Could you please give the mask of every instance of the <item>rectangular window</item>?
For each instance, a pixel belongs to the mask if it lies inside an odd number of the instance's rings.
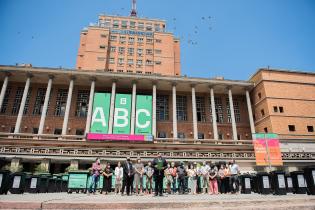
[[[166,138],[166,132],[158,132],[158,138]]]
[[[151,55],[153,54],[153,50],[151,49],[146,49],[146,54]]]
[[[101,49],[105,49],[107,47],[104,45],[100,45],[99,48]]]
[[[117,70],[117,72],[122,73],[125,71],[123,70]]]
[[[185,133],[181,132],[178,132],[178,138],[181,139],[185,139]]]
[[[45,99],[46,92],[46,88],[38,88],[37,94],[35,99],[35,103],[33,111],[33,115],[41,115]],[[50,95],[51,97],[51,94]]]
[[[55,112],[55,116],[64,116],[65,112],[67,99],[68,93],[69,92],[65,89],[59,89],[57,94],[56,103]]]
[[[113,28],[119,28],[119,20],[113,20]]]
[[[105,34],[101,34],[100,37],[102,38],[106,38],[108,36]]]
[[[4,112],[5,114],[8,106],[8,104],[11,91],[11,87],[9,85],[6,90],[2,105],[1,110],[2,115]]]
[[[161,30],[160,25],[161,24],[154,24],[155,31],[160,31]]]
[[[127,29],[127,25],[128,21],[123,20],[122,22],[121,20],[121,28],[123,29]]]
[[[261,114],[263,118],[265,115],[264,109],[261,109]]]
[[[161,54],[162,51],[161,50],[157,50],[156,48],[155,53],[157,54]]]
[[[140,37],[139,36],[137,40],[138,42],[139,43],[143,43],[144,39]]]
[[[218,139],[221,140],[223,140],[223,134],[221,133],[218,134]]]
[[[177,120],[182,121],[187,121],[187,97],[185,96],[177,96],[176,98]]]
[[[278,107],[277,106],[273,106],[273,108],[274,112],[278,112]]]
[[[309,132],[314,132],[314,127],[312,126],[307,126],[308,133]]]
[[[143,22],[139,22],[138,25],[138,30],[144,30],[144,23]]]
[[[125,49],[124,47],[119,47],[118,50],[119,53],[124,53]]]
[[[293,132],[297,130],[295,130],[295,125],[288,125],[288,127],[289,131]]]
[[[80,136],[84,135],[84,129],[76,129],[76,135],[80,135]]]
[[[258,97],[260,100],[262,96],[260,92],[258,93]]]
[[[124,43],[126,40],[126,36],[120,36],[120,40],[119,38],[120,42]]]
[[[135,38],[133,37],[129,37],[128,40],[128,42],[132,44],[133,42],[134,44]]]
[[[128,48],[128,55],[133,55],[134,53],[134,48]]]
[[[141,55],[143,53],[143,49],[140,48],[138,49],[137,50],[138,55]]]
[[[147,23],[146,26],[146,31],[152,31],[152,23]]]
[[[114,64],[115,63],[115,59],[114,58],[110,58],[109,61],[110,64]]]
[[[163,41],[160,39],[156,39],[155,42],[157,43],[161,43]]]
[[[57,128],[54,130],[54,134],[57,135],[61,135],[62,131],[62,130],[63,129]]]
[[[205,106],[205,101],[204,97],[198,97],[197,95],[196,100],[196,104],[197,120],[199,122],[206,122]]]
[[[282,113],[284,112],[284,108],[283,107],[279,107],[279,112]]]
[[[149,38],[147,38],[146,41],[146,43],[150,44],[153,43],[153,39]]]
[[[128,65],[133,65],[133,59],[128,59],[127,61]]]
[[[12,111],[11,113],[14,114],[18,114],[22,98],[23,97],[24,87],[18,87],[17,92],[16,90],[16,95],[15,97],[13,106]],[[31,93],[31,88],[29,88],[26,100],[25,107],[24,106],[23,114],[27,114],[28,110],[30,97]]]
[[[156,110],[157,120],[160,121],[164,121],[169,120],[169,100],[167,95],[157,95],[156,102]]]
[[[136,71],[137,74],[142,74],[144,72],[140,71]]]
[[[145,74],[152,74],[152,72],[145,72]]]
[[[124,59],[122,58],[118,58],[118,64],[122,65],[123,63],[124,65]]]
[[[105,19],[105,27],[110,27],[111,23],[111,20],[109,19]]]
[[[127,73],[133,73],[133,71],[131,70],[127,70]]]
[[[150,66],[153,65],[153,61],[148,59],[146,61],[146,65]]]
[[[89,91],[87,90],[79,90],[77,95],[76,108],[76,116],[79,117],[86,117],[87,115],[88,105],[89,95]]]
[[[215,102],[216,118],[218,123],[223,123],[223,107],[221,98],[215,98]]]
[[[161,61],[155,61],[156,66],[157,65],[161,65]]]
[[[198,133],[198,139],[204,139],[204,133]]]
[[[116,41],[117,40],[117,36],[115,36],[111,35],[110,37],[110,41]]]
[[[268,133],[268,128],[266,126],[264,129],[265,134],[266,133]]]
[[[233,99],[233,106],[234,110],[235,120],[236,123],[240,122],[240,109],[238,101],[235,99]],[[228,123],[231,123],[232,122],[230,109],[229,98],[226,98],[226,103],[227,115]]]
[[[34,134],[38,134],[38,128],[33,128],[32,134],[33,133]]]
[[[116,47],[111,46],[113,47],[110,48],[110,52],[116,52]]]
[[[130,29],[134,29],[136,26],[136,22],[132,21],[130,21]]]

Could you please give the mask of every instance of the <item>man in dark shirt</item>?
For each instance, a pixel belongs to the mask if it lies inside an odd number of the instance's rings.
[[[133,183],[132,182],[134,173],[132,164],[130,158],[131,157],[127,157],[125,162],[123,166],[123,182],[121,191],[121,195],[125,194],[124,193],[125,188],[126,186],[126,190],[127,196],[129,196],[131,191],[131,187]]]
[[[185,192],[185,177],[187,176],[187,172],[186,170],[183,162],[181,162],[177,169],[178,182],[179,194],[184,194]]]
[[[155,190],[155,196],[160,195],[158,196],[163,196],[163,185],[164,171],[167,165],[166,159],[162,157],[161,153],[158,153],[158,156],[153,160],[152,164],[154,168],[154,172]]]

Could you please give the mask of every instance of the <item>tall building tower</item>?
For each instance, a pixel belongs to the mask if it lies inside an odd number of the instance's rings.
[[[172,33],[166,32],[166,24],[163,20],[140,18],[136,17],[137,13],[134,4],[131,13],[129,17],[105,15],[99,15],[98,22],[96,25],[85,28],[81,33],[80,44],[78,52],[76,68],[80,70],[97,70],[113,72],[121,72],[145,74],[156,74],[178,76],[180,75],[180,41]]]

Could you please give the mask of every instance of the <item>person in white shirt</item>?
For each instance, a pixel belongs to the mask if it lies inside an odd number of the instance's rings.
[[[207,164],[205,160],[203,163],[203,166],[201,166],[200,171],[202,177],[203,183],[203,194],[207,193],[206,192],[206,188],[209,194],[210,193],[209,190],[209,172],[210,168],[208,164]]]
[[[239,167],[235,162],[234,158],[233,160],[231,160],[230,171],[231,176],[230,179],[230,189],[232,193],[238,193],[239,191],[239,180],[238,176],[240,172]]]
[[[118,164],[116,168],[115,169],[115,173],[114,171],[115,177],[115,191],[116,195],[118,192],[119,194],[122,186],[123,172],[123,167],[122,169],[121,164],[119,161]]]

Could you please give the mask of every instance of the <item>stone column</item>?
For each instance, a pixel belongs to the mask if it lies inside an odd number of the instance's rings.
[[[13,172],[17,172],[20,165],[20,159],[18,158],[14,158],[11,160],[10,171]]]
[[[33,76],[29,75],[28,75],[25,86],[21,102],[17,118],[14,132],[16,134],[20,132],[20,128],[23,115],[25,105],[29,89],[31,77]]]
[[[0,111],[2,107],[2,106],[6,91],[8,83],[9,75],[10,74],[6,74],[2,87],[0,95]]]
[[[178,138],[177,133],[177,116],[176,101],[176,84],[173,84],[172,89],[172,98],[173,114],[173,138],[176,139]]]
[[[251,133],[254,134],[255,132],[255,127],[253,117],[251,103],[249,92],[250,91],[246,90],[246,95],[247,105],[249,117],[250,126],[251,130]]]
[[[217,121],[216,114],[215,105],[214,92],[214,88],[212,87],[210,87],[210,94],[211,104],[212,120],[213,131],[214,139],[217,140],[218,140],[218,136]]]
[[[91,83],[89,99],[88,109],[86,123],[85,134],[89,133],[90,129],[91,120],[93,104],[94,97],[95,85],[95,78],[92,78]]]
[[[43,134],[43,132],[45,121],[46,116],[48,107],[48,105],[50,97],[51,89],[52,85],[52,81],[54,77],[55,76],[50,75],[49,78],[47,87],[46,91],[45,98],[41,114],[40,122],[38,132],[39,135]]]
[[[73,92],[74,78],[73,76],[70,81],[68,93],[66,106],[64,118],[63,123],[62,131],[62,135],[66,135],[67,133],[68,122],[70,110],[71,104],[72,94]]]
[[[135,116],[136,112],[135,114],[136,110],[136,82],[133,82],[132,93],[132,103],[131,118],[131,130],[130,134],[132,134],[133,135],[135,131]]]
[[[193,85],[191,86],[192,92],[192,107],[193,123],[193,127],[194,139],[198,139],[198,134],[197,119],[196,101],[195,90],[195,86]]]
[[[116,87],[116,82],[115,79],[112,83],[111,99],[110,104],[109,122],[108,127],[108,133],[111,134],[112,134],[113,130],[113,126],[114,110],[115,103]]]
[[[153,84],[152,101],[153,104],[152,109],[152,134],[155,139],[156,137],[156,83]]]
[[[232,124],[233,140],[237,140],[237,132],[235,119],[234,106],[233,104],[232,91],[230,86],[228,89],[229,104],[230,106],[230,111]]]

